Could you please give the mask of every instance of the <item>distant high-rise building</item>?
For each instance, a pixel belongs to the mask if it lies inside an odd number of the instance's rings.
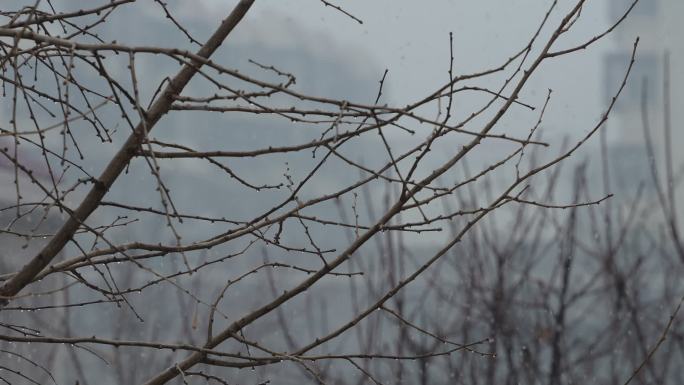
[[[611,35],[614,43],[614,49],[605,55],[603,66],[606,98],[612,98],[619,88],[629,63],[634,41],[638,37],[639,43],[634,64],[627,83],[618,100],[607,123],[614,185],[618,192],[635,189],[641,181],[652,192],[656,191],[652,176],[652,165],[657,168],[661,187],[672,186],[680,191],[679,200],[684,199],[684,189],[677,187],[677,174],[681,175],[684,153],[681,148],[684,143],[684,73],[684,45],[680,39],[684,34],[684,0],[640,0],[627,18]],[[609,0],[607,4],[611,22],[619,20],[633,3],[633,0]],[[670,146],[674,175],[673,180],[668,180],[665,172],[666,146]],[[653,152],[651,157],[647,151],[645,130],[651,139]],[[668,125],[671,130],[666,134]]]
[[[17,168],[13,159],[16,159],[14,143],[10,136],[0,137],[0,147],[4,154],[0,154],[0,274],[4,274],[17,268],[25,262],[25,258],[35,252],[37,248],[45,242],[45,235],[54,232],[61,219],[53,213],[47,214],[44,204],[45,193],[33,181],[38,181],[48,188],[52,186],[46,164],[35,152],[18,150],[18,159],[21,167]],[[32,172],[30,177],[26,172]]]
[[[662,146],[664,138],[663,132],[665,99],[664,94],[668,89],[664,85],[668,81],[673,128],[681,121],[682,92],[684,88],[684,78],[681,69],[684,60],[684,46],[681,42],[684,30],[681,18],[684,14],[684,2],[677,0],[640,0],[625,21],[611,34],[616,44],[615,49],[604,57],[603,67],[606,97],[612,97],[618,89],[628,65],[634,40],[639,37],[640,41],[635,62],[627,85],[620,96],[609,122],[609,136],[613,144],[628,145],[641,145],[644,141],[644,106],[647,113],[649,130],[656,146]],[[634,0],[609,0],[609,15],[612,21],[619,20]],[[684,138],[673,129],[674,134]]]

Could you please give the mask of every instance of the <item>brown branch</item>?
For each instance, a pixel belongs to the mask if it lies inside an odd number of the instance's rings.
[[[14,276],[0,287],[0,295],[5,297],[14,296],[34,278],[42,269],[46,267],[73,236],[79,227],[98,206],[104,196],[134,155],[136,150],[146,138],[145,129],[149,132],[168,110],[173,102],[173,95],[178,95],[193,77],[201,63],[194,63],[190,65],[185,65],[173,78],[162,93],[160,97],[147,112],[146,119],[139,124],[110,162],[85,198],[57,233],[41,251]],[[223,21],[221,25],[197,53],[198,57],[208,58],[220,45],[248,11],[255,0],[241,0],[228,17]]]

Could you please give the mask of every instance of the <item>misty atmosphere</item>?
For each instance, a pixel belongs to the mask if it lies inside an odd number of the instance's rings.
[[[684,384],[684,161],[684,44],[684,3],[679,0],[344,1],[244,0],[6,0],[0,6],[0,83],[0,384],[114,385],[119,384],[489,384]]]

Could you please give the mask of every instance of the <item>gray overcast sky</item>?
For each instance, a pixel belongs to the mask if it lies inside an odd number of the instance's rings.
[[[524,46],[536,28],[550,4],[549,0],[434,0],[426,1],[404,0],[336,1],[347,10],[364,21],[362,25],[316,0],[258,0],[234,39],[252,39],[255,34],[275,44],[295,44],[291,30],[304,30],[311,34],[309,43],[318,44],[318,49],[328,52],[338,50],[343,54],[358,57],[359,66],[366,66],[378,73],[378,79],[385,67],[389,69],[389,100],[401,105],[429,92],[447,79],[449,32],[454,32],[455,68],[461,74],[496,65]],[[615,49],[616,43],[609,38],[589,49],[564,58],[547,62],[529,85],[525,97],[531,98],[530,103],[540,105],[548,88],[554,89],[554,98],[545,124],[566,132],[568,123],[585,129],[597,120],[606,103],[602,73],[602,56],[609,50]],[[569,45],[595,35],[608,25],[608,11],[606,1],[588,1],[574,33],[560,43]],[[188,2],[187,14],[202,15],[208,22],[217,21],[231,8],[232,2],[214,0],[206,2]],[[549,26],[554,27],[574,1],[561,0]]]

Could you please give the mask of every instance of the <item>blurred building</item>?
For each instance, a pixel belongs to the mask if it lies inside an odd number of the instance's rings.
[[[46,236],[54,232],[62,221],[55,208],[49,211],[40,202],[44,202],[45,194],[24,171],[16,168],[14,162],[8,157],[14,157],[14,143],[10,137],[0,137],[0,147],[6,150],[8,156],[0,154],[0,275],[15,270],[26,262],[26,258],[34,255],[38,248],[42,246],[46,240]],[[32,178],[49,188],[52,184],[45,162],[39,155],[37,150],[33,152],[20,150],[18,159],[22,167],[32,172]]]
[[[613,142],[624,144],[641,144],[644,140],[642,110],[644,106],[648,108],[648,121],[654,139],[662,144],[664,102],[665,82],[669,83],[671,100],[673,128],[681,119],[682,89],[684,89],[684,77],[681,68],[684,58],[684,46],[681,41],[684,31],[681,18],[684,14],[684,2],[677,0],[640,0],[627,19],[612,35],[615,45],[615,49],[604,57],[604,76],[606,97],[612,97],[619,87],[630,60],[631,52],[636,37],[640,38],[636,59],[628,83],[615,107],[610,124]],[[618,20],[631,5],[634,0],[612,0],[608,2],[610,21]]]
[[[681,70],[684,60],[684,45],[680,42],[684,32],[682,21],[684,14],[684,2],[680,0],[640,0],[625,21],[611,34],[615,47],[605,55],[603,64],[605,100],[610,100],[619,88],[629,63],[635,39],[640,37],[635,61],[629,79],[614,108],[608,122],[608,140],[617,188],[634,189],[641,180],[652,188],[651,164],[664,165],[665,143],[666,109],[669,102],[671,134],[668,141],[671,146],[675,173],[684,160],[684,155],[679,147],[684,141],[682,108],[684,88],[684,74]],[[611,23],[619,19],[632,4],[634,0],[610,0],[607,4]],[[646,148],[645,128],[653,142],[653,157],[649,157]]]

